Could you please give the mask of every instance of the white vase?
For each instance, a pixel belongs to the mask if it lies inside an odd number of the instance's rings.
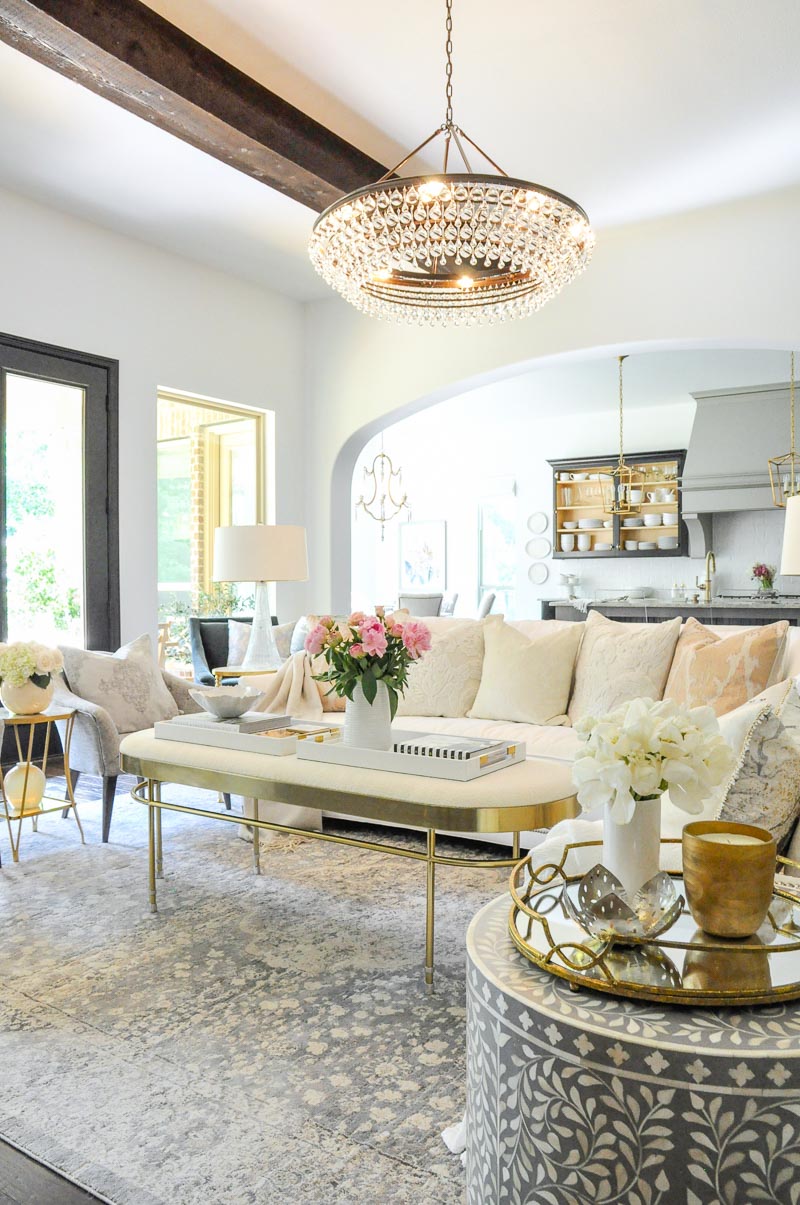
[[[368,749],[387,750],[391,749],[391,716],[389,696],[385,683],[378,681],[375,701],[371,705],[364,695],[361,683],[356,686],[353,699],[347,699],[345,709],[345,719],[343,733],[343,745]]]
[[[622,884],[629,896],[633,896],[641,886],[660,871],[661,795],[652,798],[636,801],[633,818],[627,824],[618,824],[610,816],[610,803],[604,805],[602,865],[613,873]]]
[[[27,814],[41,810],[41,803],[46,787],[46,776],[36,764],[19,762],[4,777],[3,789],[12,815],[19,816],[23,811]]]
[[[5,708],[14,714],[21,715],[29,715],[38,714],[46,710],[52,700],[54,689],[54,683],[52,677],[46,687],[37,686],[30,678],[21,686],[12,685],[6,681],[0,683],[0,700]]]

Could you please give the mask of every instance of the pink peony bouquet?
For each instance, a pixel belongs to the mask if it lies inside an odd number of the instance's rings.
[[[306,638],[305,649],[313,657],[323,655],[329,667],[324,673],[315,675],[315,679],[330,683],[334,692],[351,700],[359,681],[368,703],[374,702],[380,680],[385,684],[389,697],[392,719],[396,713],[399,697],[406,688],[409,665],[431,648],[431,635],[427,626],[418,620],[395,617],[379,606],[373,616],[354,611],[347,620],[336,621],[330,616],[322,617]]]

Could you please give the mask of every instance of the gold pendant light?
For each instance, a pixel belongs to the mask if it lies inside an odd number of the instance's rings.
[[[795,364],[794,351],[790,357],[790,452],[784,455],[769,459],[768,463],[773,505],[785,509],[788,499],[800,493],[800,464],[796,455],[795,440]]]
[[[446,111],[444,123],[376,183],[350,193],[326,209],[315,222],[309,248],[312,263],[325,280],[349,302],[370,316],[414,323],[464,325],[530,315],[541,307],[583,271],[591,256],[595,238],[585,212],[576,202],[554,190],[509,176],[454,122],[452,98],[452,0],[446,0]],[[440,136],[444,140],[441,172],[414,176],[397,175],[410,160]],[[488,174],[474,171],[468,157],[474,150],[490,167]],[[460,155],[465,172],[449,171],[451,148]],[[498,71],[506,70],[497,59]]]
[[[618,358],[619,416],[619,457],[618,462],[612,472],[613,486],[613,494],[612,505],[606,509],[608,514],[625,516],[629,515],[639,508],[633,506],[630,500],[633,472],[624,460],[624,412],[623,389],[623,361],[628,357],[621,354]]]

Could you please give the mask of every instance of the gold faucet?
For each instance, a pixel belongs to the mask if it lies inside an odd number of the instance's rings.
[[[716,564],[714,552],[710,550],[706,553],[705,564],[705,579],[702,583],[697,577],[695,583],[697,587],[703,591],[703,600],[707,605],[711,602],[712,580],[712,575],[716,573]]]

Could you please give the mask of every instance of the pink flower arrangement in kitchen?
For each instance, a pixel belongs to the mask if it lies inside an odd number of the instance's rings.
[[[759,583],[760,588],[766,591],[774,589],[774,580],[777,571],[776,567],[761,563],[756,563],[753,567],[751,573],[752,578]]]
[[[396,614],[386,614],[384,608],[376,607],[374,616],[355,611],[345,620],[336,620],[330,616],[322,617],[305,639],[305,648],[311,657],[323,656],[329,668],[314,678],[331,684],[335,693],[352,701],[356,687],[360,684],[367,702],[374,702],[381,681],[387,689],[392,719],[396,713],[399,697],[406,688],[409,665],[432,647],[430,629],[420,621]]]

